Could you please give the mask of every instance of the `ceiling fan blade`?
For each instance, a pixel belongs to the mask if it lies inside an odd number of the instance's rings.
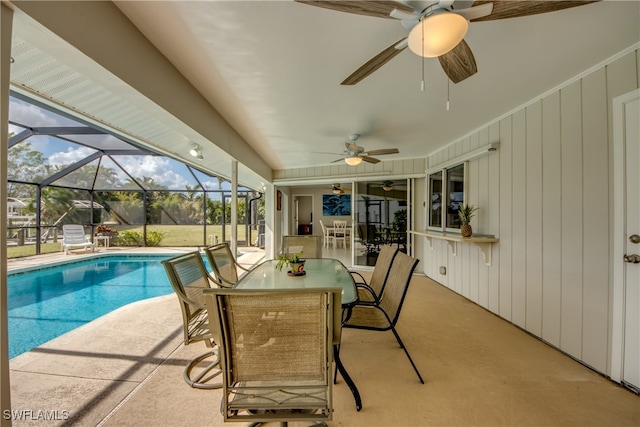
[[[471,7],[465,9],[455,10],[454,14],[455,13],[460,15],[467,19],[468,21],[477,20],[480,18],[487,16],[491,14],[493,10],[493,2],[489,2],[477,6]]]
[[[474,56],[470,48],[466,42],[463,40],[454,48],[445,54],[438,57],[441,65],[447,75],[452,82],[457,83],[471,76],[477,72],[477,67]]]
[[[388,47],[368,61],[349,76],[340,84],[343,85],[355,85],[381,67],[405,49],[408,46],[403,42],[406,40],[406,36]]]
[[[358,145],[353,142],[345,142],[345,146],[348,153],[356,153],[356,154],[360,151],[362,151]]]
[[[379,159],[363,155],[362,157],[361,155],[362,160],[369,163],[376,164],[380,162],[380,160]]]
[[[400,151],[396,148],[392,148],[388,149],[383,149],[373,150],[363,153],[365,155],[379,155],[398,154],[399,152]]]
[[[345,160],[343,159],[345,158],[340,158],[331,162],[332,163],[337,163]]]
[[[351,1],[347,0],[343,1],[327,0],[317,1],[319,0],[295,0],[296,2],[308,5],[315,6],[337,11],[368,16],[393,19],[390,15],[394,9],[404,12],[411,13],[415,11],[412,7],[393,1],[372,1],[362,0]]]
[[[480,0],[474,2],[474,6],[471,9],[484,4],[493,3],[493,12],[489,15],[470,20],[473,22],[486,21],[526,16],[551,12],[560,10],[584,5],[600,1],[600,0],[571,1],[567,0],[555,1],[502,1]]]

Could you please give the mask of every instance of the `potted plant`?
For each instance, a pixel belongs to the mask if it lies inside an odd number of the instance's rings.
[[[471,237],[473,232],[470,222],[473,217],[475,213],[479,208],[474,207],[473,205],[469,205],[465,204],[460,207],[458,213],[459,218],[461,222],[461,226],[460,228],[462,237]]]
[[[303,251],[295,254],[283,254],[278,257],[278,262],[275,267],[279,270],[281,270],[283,266],[288,264],[290,268],[289,273],[293,275],[301,275],[305,274],[304,267],[305,261],[302,257]]]
[[[96,227],[94,235],[97,236],[115,236],[119,235],[117,230],[106,225],[101,224]]]

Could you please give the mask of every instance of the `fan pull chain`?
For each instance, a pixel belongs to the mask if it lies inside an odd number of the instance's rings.
[[[421,91],[424,92],[425,88],[425,63],[425,59],[423,56],[422,61],[422,76],[421,87]]]
[[[450,79],[447,78],[447,97],[446,108],[448,112],[450,109]]]
[[[421,91],[424,92],[425,88],[425,66],[424,45],[424,25],[422,25],[422,52],[422,65],[421,63],[422,69],[422,76],[421,87]],[[418,25],[421,25],[420,21]]]

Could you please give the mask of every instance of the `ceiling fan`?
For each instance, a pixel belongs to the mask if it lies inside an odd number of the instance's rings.
[[[347,191],[351,191],[350,190],[346,190],[341,187],[341,184],[337,183],[336,184],[332,184],[332,192],[335,194],[343,194]]]
[[[587,0],[581,1],[559,0],[526,1],[514,0],[456,0],[422,1],[334,0],[295,0],[296,2],[354,14],[400,20],[403,27],[410,31],[407,37],[403,37],[379,53],[346,78],[340,85],[354,85],[370,75],[408,47],[419,56],[428,57],[437,57],[444,71],[452,82],[457,83],[477,73],[477,67],[473,53],[464,39],[470,22],[488,21],[546,13],[596,2],[601,0]]]
[[[394,185],[393,181],[387,180],[382,183],[382,189],[387,192],[391,191],[394,189]]]
[[[336,160],[331,163],[335,163],[344,160],[348,165],[355,166],[359,164],[363,161],[374,164],[378,163],[381,161],[373,156],[396,154],[400,152],[397,148],[379,149],[377,150],[365,151],[364,147],[356,145],[356,141],[360,136],[360,134],[350,134],[349,137],[350,142],[345,143],[346,150],[345,151],[345,157]]]

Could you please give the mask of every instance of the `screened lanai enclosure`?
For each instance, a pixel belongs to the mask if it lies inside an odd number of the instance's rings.
[[[62,229],[63,224],[83,224],[87,237],[107,236],[110,246],[200,246],[231,240],[232,184],[226,179],[203,171],[96,128],[17,94],[11,94],[9,110],[9,132],[7,180],[8,211],[6,228],[8,258],[61,251]],[[264,200],[261,193],[249,188],[237,187],[237,242],[239,246],[259,245],[263,240],[259,224],[263,224]]]

